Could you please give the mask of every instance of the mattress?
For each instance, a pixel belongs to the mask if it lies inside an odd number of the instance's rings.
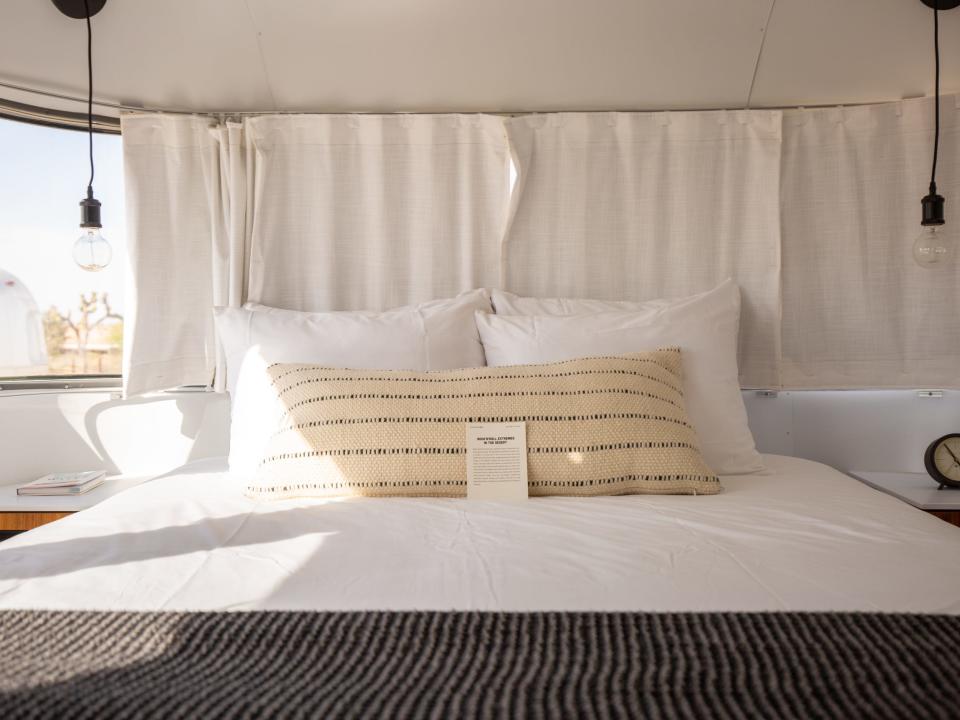
[[[767,454],[768,473],[723,478],[725,490],[716,496],[631,496],[588,498],[540,498],[512,503],[423,498],[255,501],[242,496],[240,483],[226,471],[223,459],[198,462],[129,490],[90,509],[0,543],[0,607],[131,610],[308,609],[316,610],[695,611],[890,611],[960,614],[960,530],[819,463]]]

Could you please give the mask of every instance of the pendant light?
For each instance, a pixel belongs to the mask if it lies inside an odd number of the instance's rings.
[[[935,87],[935,131],[931,177],[928,194],[921,200],[922,210],[921,231],[913,243],[912,254],[917,264],[924,268],[929,269],[945,266],[951,261],[954,254],[954,243],[945,228],[944,206],[945,198],[937,193],[936,180],[937,159],[939,147],[940,125],[940,60],[939,37],[939,10],[960,6],[960,0],[922,0],[925,4],[933,9],[934,21]]]
[[[93,184],[95,172],[93,150],[93,115],[92,111],[93,95],[92,36],[91,17],[102,9],[107,0],[52,0],[58,9],[69,17],[86,20],[87,32],[88,107],[87,108],[88,144],[90,175],[85,198],[80,201],[82,233],[73,245],[73,260],[83,269],[89,271],[100,271],[108,265],[112,258],[112,248],[101,232],[101,203],[94,197]]]

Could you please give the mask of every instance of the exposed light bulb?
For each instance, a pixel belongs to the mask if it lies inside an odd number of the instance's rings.
[[[75,242],[73,248],[73,259],[83,270],[96,272],[104,269],[110,262],[112,258],[112,249],[109,243],[99,232],[99,228],[93,227],[85,227],[82,234]]]
[[[951,261],[954,253],[954,247],[944,225],[924,226],[913,244],[912,252],[914,259],[919,266],[929,269],[943,266]]]

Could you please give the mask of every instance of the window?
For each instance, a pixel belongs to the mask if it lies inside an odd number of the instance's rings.
[[[79,202],[85,195],[89,170],[86,132],[0,119],[0,327],[0,379],[45,376],[115,376],[120,374],[123,325],[123,278],[126,265],[122,152],[120,135],[97,133],[93,139],[96,168],[94,190],[103,207],[103,234],[114,250],[111,264],[99,272],[84,271],[72,259],[73,242],[79,237]]]

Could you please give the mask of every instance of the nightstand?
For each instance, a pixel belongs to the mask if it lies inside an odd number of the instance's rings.
[[[947,488],[938,489],[936,482],[926,473],[901,473],[862,471],[850,471],[850,475],[866,484],[955,525],[960,526],[960,489]]]
[[[16,492],[17,485],[26,483],[0,485],[0,535],[25,531],[56,520],[78,511],[91,507],[108,498],[143,482],[149,478],[114,476],[105,480],[100,486],[82,495],[70,496],[19,496]]]

